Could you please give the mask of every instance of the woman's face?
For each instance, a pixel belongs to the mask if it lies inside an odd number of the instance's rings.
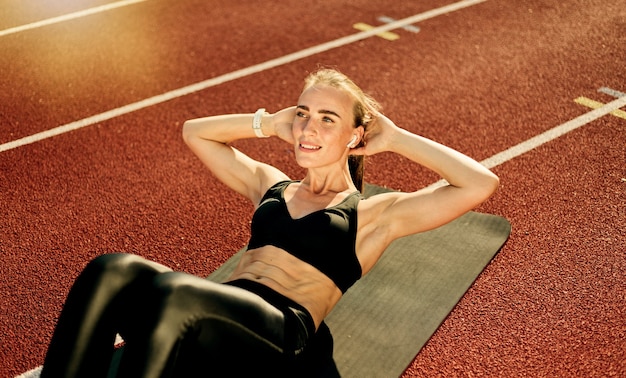
[[[302,92],[299,100],[292,130],[295,142],[295,153],[298,164],[305,168],[313,168],[333,164],[341,161],[347,157],[348,145],[354,135],[358,135],[358,131],[354,127],[353,100],[347,93],[332,87],[324,85],[316,85]]]

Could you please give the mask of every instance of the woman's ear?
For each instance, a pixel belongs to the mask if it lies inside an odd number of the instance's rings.
[[[363,145],[364,141],[365,128],[363,125],[356,127],[354,131],[355,135],[357,138],[354,143],[353,148],[359,146],[359,145]]]

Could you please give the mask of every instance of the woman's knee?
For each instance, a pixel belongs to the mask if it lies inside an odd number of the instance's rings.
[[[112,253],[99,256],[91,260],[83,272],[84,274],[96,277],[100,277],[110,283],[118,281],[122,281],[126,282],[134,280],[138,276],[145,274],[152,275],[163,272],[170,271],[170,269],[157,263],[147,260],[140,256],[126,253]]]
[[[99,274],[109,273],[111,272],[122,275],[127,268],[134,263],[136,263],[143,259],[140,257],[135,255],[124,253],[112,253],[98,256],[90,261],[84,270],[84,271]]]

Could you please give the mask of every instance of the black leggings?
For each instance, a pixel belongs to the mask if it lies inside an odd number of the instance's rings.
[[[203,374],[214,376],[228,368],[227,376],[243,376],[263,372],[277,376],[291,376],[301,369],[310,372],[303,362],[313,357],[313,365],[326,366],[323,375],[335,376],[336,370],[332,361],[332,340],[329,333],[320,338],[316,335],[313,320],[305,308],[265,286],[252,281],[240,280],[224,284],[218,284],[196,276],[175,272],[164,266],[131,254],[107,254],[92,260],[77,279],[68,296],[51,341],[40,377],[106,377],[114,351],[114,340],[117,332],[126,341],[116,377],[174,377]],[[301,353],[307,343],[317,345],[315,352]],[[320,329],[327,332],[324,324]]]

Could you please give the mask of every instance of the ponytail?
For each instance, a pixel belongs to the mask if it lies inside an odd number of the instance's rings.
[[[350,155],[348,159],[349,170],[353,182],[357,189],[362,193],[364,192],[364,185],[363,181],[364,171],[364,165],[365,155]]]

